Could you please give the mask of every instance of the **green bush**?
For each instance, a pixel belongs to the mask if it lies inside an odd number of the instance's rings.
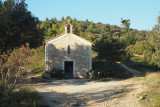
[[[132,35],[127,35],[124,37],[124,41],[128,44],[135,44],[136,42],[136,40],[134,36]]]
[[[41,76],[45,67],[45,53],[43,47],[38,47],[40,48],[33,49],[33,53],[31,57],[29,58],[30,62],[27,66],[29,71],[31,71],[33,73],[34,77],[35,75],[38,76],[38,75]]]
[[[50,71],[50,74],[52,78],[56,78],[60,79],[65,78],[65,75],[63,70],[54,68]]]
[[[132,77],[133,75],[123,68],[117,64],[115,63],[110,63],[106,61],[93,61],[93,70],[95,71],[94,73],[94,77],[97,78],[119,78],[119,79]],[[99,76],[98,73],[98,72],[100,72]]]
[[[141,56],[134,56],[134,55],[129,58],[131,59],[125,62],[125,64],[131,68],[134,69],[138,70],[145,74],[147,71],[155,71],[159,70],[158,66],[154,63],[152,63],[152,60],[148,61],[150,60],[146,60],[151,58],[148,56],[149,57],[146,56],[142,57],[144,56],[139,57]],[[147,57],[147,59],[145,58]]]

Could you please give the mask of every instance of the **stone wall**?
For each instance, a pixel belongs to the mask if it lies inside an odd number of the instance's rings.
[[[53,42],[47,44],[47,49],[46,53],[48,52],[47,56],[48,60],[47,64],[48,66],[48,70],[52,69],[53,68],[57,68],[65,70],[64,69],[64,61],[73,61],[73,71],[74,77],[85,78],[86,76],[86,72],[92,69],[92,59],[91,50],[92,46],[91,43],[90,43],[85,40],[81,39],[81,38],[76,36],[73,34],[67,34],[67,36],[63,36],[63,37]],[[71,54],[67,54],[67,48],[69,44],[71,49]]]

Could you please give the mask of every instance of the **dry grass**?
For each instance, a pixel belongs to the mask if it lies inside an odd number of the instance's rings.
[[[160,88],[160,72],[157,72],[153,73],[147,73],[145,77],[147,86],[149,86],[151,88]]]
[[[147,73],[143,80],[147,87],[146,91],[140,94],[139,96],[144,96],[145,98],[145,99],[141,101],[144,105],[151,107],[160,107],[160,72],[155,72],[153,73]]]
[[[160,76],[160,72],[150,72],[146,74],[146,77],[155,77]]]

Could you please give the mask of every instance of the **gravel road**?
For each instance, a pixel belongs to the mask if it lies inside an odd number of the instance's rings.
[[[144,107],[140,104],[139,103],[139,99],[137,98],[137,94],[141,93],[145,87],[141,84],[136,83],[130,79],[126,80],[114,80],[102,82],[96,81],[90,81],[83,79],[67,79],[65,80],[53,80],[49,82],[39,83],[31,85],[40,93],[40,94],[48,104],[52,107],[62,107],[79,106],[86,107],[84,106],[91,107],[139,107]]]

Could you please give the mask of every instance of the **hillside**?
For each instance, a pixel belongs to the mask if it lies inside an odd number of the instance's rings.
[[[121,19],[121,24],[122,22],[123,27],[119,27],[119,26],[100,23],[95,23],[91,21],[91,22],[86,19],[85,21],[79,21],[75,18],[73,19],[69,16],[65,18],[63,16],[61,20],[58,20],[55,18],[50,19],[46,18],[46,21],[41,21],[38,25],[44,32],[45,37],[44,35],[45,40],[46,40],[60,34],[64,33],[64,24],[69,22],[68,21],[69,19],[71,24],[73,24],[73,33],[78,35],[96,44],[93,48],[94,54],[96,54],[98,59],[103,60],[115,62],[118,61],[123,62],[127,61],[128,65],[132,65],[137,64],[137,66],[141,66],[148,69],[152,70],[156,70],[158,69],[160,65],[158,59],[160,58],[159,53],[159,44],[160,36],[159,38],[160,32],[159,34],[158,26],[159,22],[154,26],[152,31],[145,31],[141,30],[141,31],[134,29],[130,29],[130,28],[126,26],[125,27],[126,23],[131,24],[128,20],[125,20]],[[137,57],[137,55],[140,56],[144,56],[142,57]],[[138,59],[136,60],[133,59]]]
[[[143,80],[148,87],[149,91],[144,93],[150,101],[150,97],[155,97],[155,104],[159,106],[159,73],[154,73],[148,76],[148,72],[159,72],[160,66],[160,16],[158,16],[157,24],[153,28],[151,31],[146,31],[142,30],[132,29],[130,27],[131,24],[129,19],[120,19],[121,24],[122,22],[122,27],[114,25],[100,23],[95,23],[87,19],[83,21],[78,20],[69,16],[65,18],[63,16],[60,21],[55,18],[49,19],[47,17],[45,21],[41,21],[31,13],[28,9],[28,7],[24,0],[10,0],[2,1],[0,0],[0,96],[0,106],[10,106],[14,105],[19,106],[26,104],[30,104],[36,106],[36,104],[41,105],[41,98],[34,90],[24,87],[20,87],[24,84],[28,84],[30,82],[35,83],[38,81],[48,81],[42,79],[41,76],[43,73],[45,65],[45,51],[42,45],[44,41],[54,37],[60,34],[64,33],[64,25],[69,22],[69,23],[73,24],[73,33],[77,35],[94,43],[92,54],[93,64],[94,75],[92,80],[107,79],[125,79],[133,77],[134,75],[123,67],[118,64],[119,62],[124,64],[131,68],[130,70],[135,69],[135,71],[140,71],[143,76]],[[152,91],[156,91],[153,94]],[[146,100],[143,102],[146,103]]]

